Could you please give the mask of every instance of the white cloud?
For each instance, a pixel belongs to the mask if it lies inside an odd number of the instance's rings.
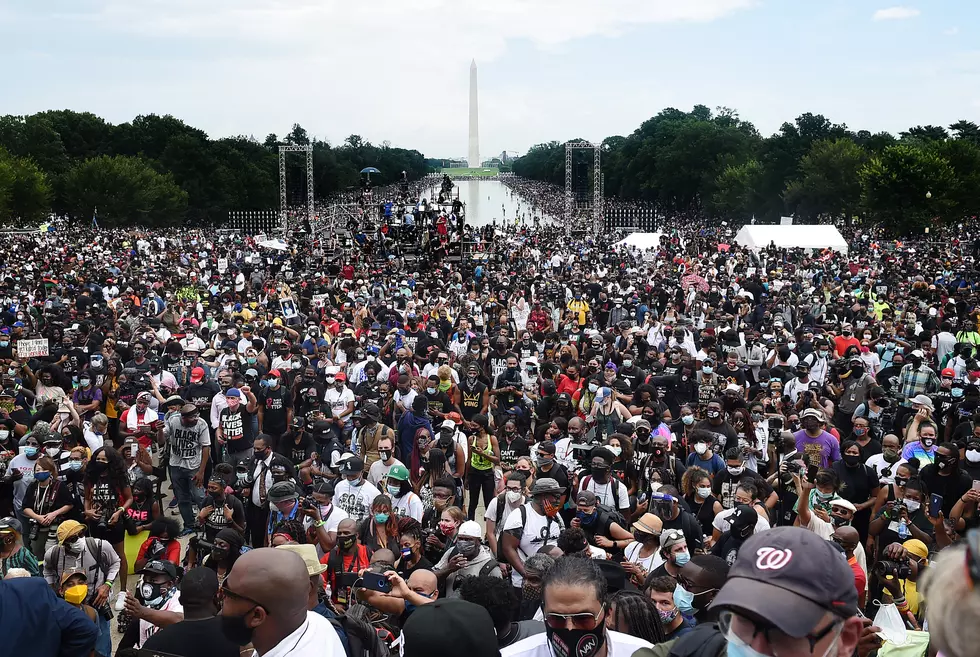
[[[920,15],[920,10],[909,7],[897,6],[876,11],[873,16],[873,21],[892,20],[900,20],[913,18]]]
[[[171,111],[217,135],[288,129],[290,122],[299,121],[310,133],[337,142],[354,131],[375,142],[387,139],[400,146],[420,146],[432,155],[463,152],[466,141],[468,65],[473,56],[481,68],[481,103],[490,108],[490,85],[506,86],[504,80],[494,80],[493,63],[514,43],[524,42],[549,52],[560,52],[565,44],[588,37],[612,38],[647,24],[710,22],[759,5],[758,0],[495,0],[201,0],[99,0],[79,6],[93,7],[47,17],[102,33],[109,42],[116,36],[136,36],[180,54],[193,50],[193,61],[182,64],[164,54],[150,55],[152,74],[143,75],[138,101],[122,86],[105,103],[117,102],[116,113],[131,110],[137,101],[147,111]],[[122,58],[109,65],[118,80],[141,65]],[[501,150],[483,129],[481,150]],[[414,89],[430,89],[428,104],[411,97]],[[521,122],[507,112],[501,117],[510,129]],[[505,137],[500,147],[526,148],[527,144],[511,143]],[[206,127],[197,117],[208,116]]]

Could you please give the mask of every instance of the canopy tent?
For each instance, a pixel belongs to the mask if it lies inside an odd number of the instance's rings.
[[[772,242],[779,248],[830,249],[845,254],[849,251],[847,243],[837,228],[831,225],[745,225],[739,230],[734,239],[739,245],[756,250],[767,248]]]
[[[268,240],[258,243],[258,246],[261,247],[276,250],[284,251],[289,249],[289,245],[280,239],[273,240]]]
[[[616,243],[614,246],[632,246],[640,249],[657,248],[660,246],[660,238],[665,234],[657,232],[652,233],[640,232],[634,232],[621,241]]]

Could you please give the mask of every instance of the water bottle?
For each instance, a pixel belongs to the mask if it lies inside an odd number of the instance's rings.
[[[899,538],[903,541],[909,538],[910,534],[906,521],[903,519],[899,521],[898,534]]]

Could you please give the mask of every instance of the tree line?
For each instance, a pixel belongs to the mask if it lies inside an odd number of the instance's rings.
[[[918,232],[936,222],[960,221],[980,214],[980,126],[964,120],[948,126],[916,126],[895,136],[887,132],[853,131],[818,114],[805,113],[766,138],[750,123],[742,120],[734,110],[696,105],[690,113],[668,108],[643,123],[632,135],[607,137],[601,144],[605,197],[651,202],[664,216],[679,219],[710,219],[740,222],[776,223],[781,216],[792,215],[801,223],[857,220],[879,223],[899,233]],[[565,185],[565,147],[561,142],[538,144],[514,163],[514,172],[519,176]]]
[[[426,175],[426,164],[421,152],[392,147],[388,142],[376,146],[357,135],[350,135],[340,147],[312,138],[298,123],[282,138],[270,133],[263,141],[244,136],[216,139],[172,116],[145,115],[115,126],[94,114],[60,110],[24,116],[0,115],[0,222],[32,226],[52,213],[89,223],[97,211],[99,226],[139,224],[155,226],[221,224],[230,210],[256,210],[279,209],[279,144],[313,145],[315,198],[322,199],[357,187],[361,169],[372,165],[382,172],[372,176],[372,183],[383,184],[397,182],[404,170],[412,180]],[[307,183],[305,154],[287,154],[287,196],[290,204],[305,205]]]

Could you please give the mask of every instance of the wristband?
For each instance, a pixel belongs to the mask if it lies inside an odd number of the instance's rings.
[[[323,527],[326,523],[326,521],[322,520],[320,520],[313,523],[314,527],[318,528]]]
[[[114,584],[114,580],[106,580],[103,584],[109,586],[110,589],[113,588]]]

